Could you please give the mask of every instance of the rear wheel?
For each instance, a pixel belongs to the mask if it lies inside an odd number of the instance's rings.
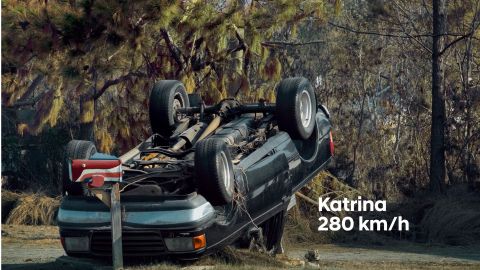
[[[189,101],[187,93],[184,86],[180,81],[172,80],[161,80],[155,84],[150,95],[149,106],[149,114],[152,131],[166,137],[170,137],[175,129],[182,119],[182,115],[176,113],[176,109],[189,107]]]
[[[85,195],[86,191],[85,187],[80,183],[76,183],[72,182],[69,178],[68,163],[67,163],[69,159],[88,159],[97,152],[96,148],[93,142],[89,141],[79,140],[71,140],[67,145],[65,150],[66,154],[66,159],[63,166],[63,193],[74,196],[78,196]]]
[[[196,145],[195,156],[195,170],[197,183],[199,191],[213,206],[223,205],[229,203],[232,201],[234,190],[234,183],[233,164],[226,144],[223,140],[213,139],[200,140]]]
[[[277,87],[276,98],[276,115],[279,128],[284,131],[288,132],[292,139],[308,139],[313,133],[315,125],[315,118],[317,106],[315,94],[312,86],[306,78],[301,77],[283,79]]]

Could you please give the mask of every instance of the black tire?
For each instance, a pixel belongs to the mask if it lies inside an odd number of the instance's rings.
[[[89,159],[93,154],[97,153],[96,147],[93,143],[89,141],[77,140],[71,140],[66,146],[65,151],[66,155],[63,168],[63,195],[67,194],[71,196],[80,196],[85,195],[86,191],[84,187],[81,183],[73,183],[69,178],[68,167],[67,163],[69,159]]]
[[[195,172],[197,184],[200,193],[214,206],[224,205],[232,201],[234,190],[234,183],[233,164],[226,144],[223,140],[213,139],[200,140],[196,145],[195,156]]]
[[[315,118],[317,107],[316,97],[312,86],[306,78],[301,77],[283,79],[277,87],[276,96],[276,114],[278,125],[280,129],[287,132],[294,139],[308,139],[313,133],[315,125]]]
[[[172,80],[161,80],[154,85],[150,95],[149,106],[150,123],[152,128],[153,133],[157,133],[166,137],[170,137],[176,125],[180,121],[180,117],[177,116],[175,108],[182,107],[189,107],[189,99],[184,86],[180,81]]]

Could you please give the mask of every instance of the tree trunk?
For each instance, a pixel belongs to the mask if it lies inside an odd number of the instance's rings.
[[[80,102],[80,117],[81,115],[80,124],[79,139],[83,140],[94,141],[94,115],[95,108],[93,108],[93,113],[91,108],[87,111],[86,112],[86,108],[83,103],[92,102],[95,104],[95,100],[92,101],[90,96],[86,95],[86,96],[81,97]],[[84,114],[92,114],[93,116],[87,117],[83,117]],[[84,119],[84,118],[88,118],[89,119]]]
[[[431,134],[430,173],[430,188],[432,192],[440,193],[444,191],[445,187],[445,137],[444,130],[446,122],[445,111],[445,103],[443,81],[442,52],[444,45],[444,37],[446,21],[445,12],[445,0],[433,0],[433,32],[432,55],[432,101]]]

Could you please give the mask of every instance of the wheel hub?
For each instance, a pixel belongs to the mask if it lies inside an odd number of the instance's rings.
[[[180,94],[178,94],[174,96],[173,105],[174,117],[176,121],[180,121],[182,117],[181,114],[177,113],[176,111],[179,109],[184,107],[184,103],[183,98]]]
[[[232,180],[231,175],[230,168],[228,165],[228,160],[224,152],[223,151],[220,155],[220,173],[222,176],[224,180],[224,183],[226,191],[230,194],[232,193]]]
[[[303,90],[300,95],[300,117],[301,122],[304,127],[308,127],[310,125],[312,112],[312,102],[311,97],[308,91],[307,90]]]

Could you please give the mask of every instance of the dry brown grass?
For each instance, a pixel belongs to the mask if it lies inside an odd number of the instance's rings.
[[[475,269],[479,269],[479,265],[475,264],[463,263],[427,262],[419,264],[418,262],[366,262],[344,261],[326,262],[321,262],[317,265],[293,266],[288,266],[284,265],[280,267],[272,265],[260,265],[256,264],[250,265],[245,264],[237,265],[218,263],[214,265],[193,265],[181,268],[185,270],[213,270],[220,269],[237,270],[260,269],[324,269],[367,270],[374,269],[397,270],[407,270],[420,269],[424,270],[437,269],[454,270]],[[166,264],[156,264],[158,265],[138,266],[128,267],[125,269],[134,270],[162,270],[179,269],[178,265]]]
[[[211,255],[201,258],[197,261],[191,262],[184,262],[180,265],[169,262],[165,262],[157,264],[145,265],[139,265],[128,267],[126,269],[137,270],[156,270],[179,269],[179,268],[187,270],[228,269],[284,269],[288,267],[286,264],[274,258],[263,253],[253,252],[241,249],[236,249],[231,247],[227,247]]]
[[[59,230],[57,226],[36,225],[30,226],[32,225],[13,225],[3,224],[1,230],[2,228],[2,242],[8,238],[18,241],[48,240],[53,240],[58,241],[59,237]]]
[[[457,263],[448,263],[440,262],[436,263],[430,262],[421,263],[415,262],[364,262],[342,261],[333,262],[321,262],[318,269],[337,269],[368,270],[373,269],[396,270],[432,270],[436,269],[453,270],[479,269],[479,264]]]
[[[285,227],[283,241],[284,248],[306,244],[314,244],[331,243],[336,236],[336,233],[331,231],[319,233],[317,229],[318,227],[318,208],[316,213],[305,211],[304,207],[310,207],[298,199],[297,200],[297,205],[291,209],[288,213],[287,221]]]
[[[289,211],[287,222],[285,226],[284,243],[287,247],[290,245],[295,245],[307,243],[330,243],[335,240],[344,237],[343,232],[333,232],[331,231],[319,233],[318,228],[319,223],[318,218],[323,215],[328,217],[335,215],[342,217],[348,215],[344,212],[333,213],[323,212],[319,212],[318,206],[304,200],[304,199],[297,197],[297,205]],[[320,173],[307,185],[299,191],[314,201],[318,201],[318,197],[329,197],[333,199],[337,199],[348,198],[353,199],[362,194],[358,190],[353,188],[342,182],[330,173],[324,171]]]
[[[427,239],[431,242],[436,242],[454,245],[466,245],[480,242],[480,197],[476,194],[457,194],[438,199],[429,210],[427,210],[420,224],[422,230],[426,233]]]
[[[35,247],[42,246],[47,246],[56,245],[60,243],[60,239],[44,239],[32,240],[28,240],[28,244],[27,242],[26,244],[24,239],[22,239],[11,237],[2,237],[1,241],[2,245],[8,245],[14,243],[18,243],[20,242],[26,246],[37,246]]]
[[[327,171],[322,171],[308,184],[301,190],[315,200],[319,197],[329,197],[333,199],[337,198],[340,199],[344,198],[355,199],[360,195],[365,198],[365,195],[361,193],[361,191],[350,186],[346,184]]]
[[[60,197],[53,198],[45,196],[38,194],[21,194],[15,204],[15,206],[11,212],[7,220],[6,219],[6,224],[19,225],[55,225],[55,216],[60,204]],[[2,201],[4,194],[2,191]]]
[[[227,247],[205,258],[203,258],[194,264],[197,265],[216,265],[220,264],[229,265],[235,265],[239,266],[244,265],[260,267],[272,267],[281,268],[285,267],[285,264],[268,255],[264,253],[255,252],[241,249],[236,249],[231,247]]]

